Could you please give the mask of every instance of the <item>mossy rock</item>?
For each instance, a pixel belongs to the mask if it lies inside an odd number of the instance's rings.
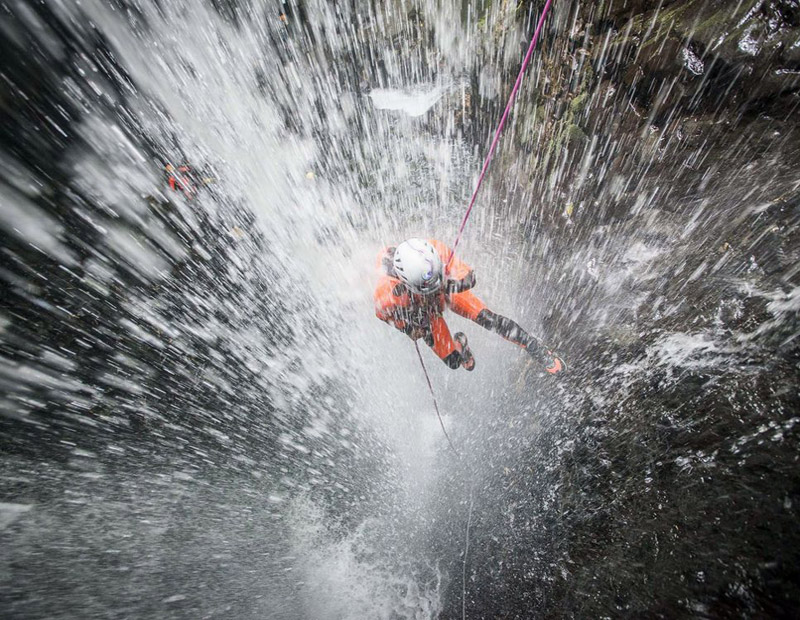
[[[566,141],[567,144],[574,145],[582,142],[587,139],[587,136],[581,127],[574,123],[569,123],[562,134],[562,141]]]
[[[589,96],[589,91],[584,91],[573,98],[569,105],[570,112],[574,115],[578,115],[584,111],[588,102]]]

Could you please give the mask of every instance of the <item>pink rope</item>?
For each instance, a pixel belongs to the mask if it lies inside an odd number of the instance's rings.
[[[498,143],[500,136],[513,104],[514,100],[522,82],[523,75],[531,59],[536,44],[552,1],[547,0],[539,20],[531,42],[505,109],[496,131],[487,156],[485,160],[477,183],[455,239],[444,271],[447,272],[455,255],[455,251],[460,240],[475,203],[478,193],[487,172]]]
[[[553,0],[547,0],[537,25],[535,32],[524,59],[518,76],[510,94],[508,102],[495,134],[467,209],[460,226],[445,267],[445,272],[447,272],[454,257],[455,252],[475,203],[480,188],[487,172],[506,121],[508,117],[517,93],[520,87],[524,73],[531,59],[546,17]],[[440,414],[433,387],[421,354],[417,341],[414,341],[415,347],[428,386],[433,400],[435,410],[441,426],[450,446],[456,455],[460,457],[447,432]]]

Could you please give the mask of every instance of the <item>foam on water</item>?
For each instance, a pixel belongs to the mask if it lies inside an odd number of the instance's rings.
[[[422,116],[430,110],[440,99],[443,93],[441,88],[436,87],[425,90],[421,89],[411,92],[386,89],[374,89],[368,94],[377,109],[399,111],[414,117]]]

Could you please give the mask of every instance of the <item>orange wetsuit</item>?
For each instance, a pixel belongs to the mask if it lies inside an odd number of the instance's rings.
[[[393,264],[394,247],[386,247],[378,254],[377,265],[381,275],[374,294],[375,310],[378,318],[390,324],[415,339],[421,337],[450,368],[458,368],[464,362],[460,343],[455,341],[442,315],[445,308],[450,308],[456,313],[477,323],[522,347],[539,349],[539,343],[514,322],[489,310],[483,301],[469,290],[475,285],[475,276],[472,268],[455,256],[446,274],[446,284],[440,292],[425,296],[414,294],[394,275]],[[427,239],[438,253],[443,265],[447,264],[451,250],[446,244],[434,239]]]

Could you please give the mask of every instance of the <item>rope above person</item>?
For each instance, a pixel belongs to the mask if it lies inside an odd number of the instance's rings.
[[[474,206],[478,194],[488,170],[499,141],[499,139],[522,82],[524,74],[533,55],[534,50],[553,0],[547,0],[538,22],[532,39],[511,92],[505,109],[495,133],[488,153],[483,165],[477,182],[466,211],[459,228],[449,256],[446,262],[445,273],[447,273],[454,258],[456,250]]]

